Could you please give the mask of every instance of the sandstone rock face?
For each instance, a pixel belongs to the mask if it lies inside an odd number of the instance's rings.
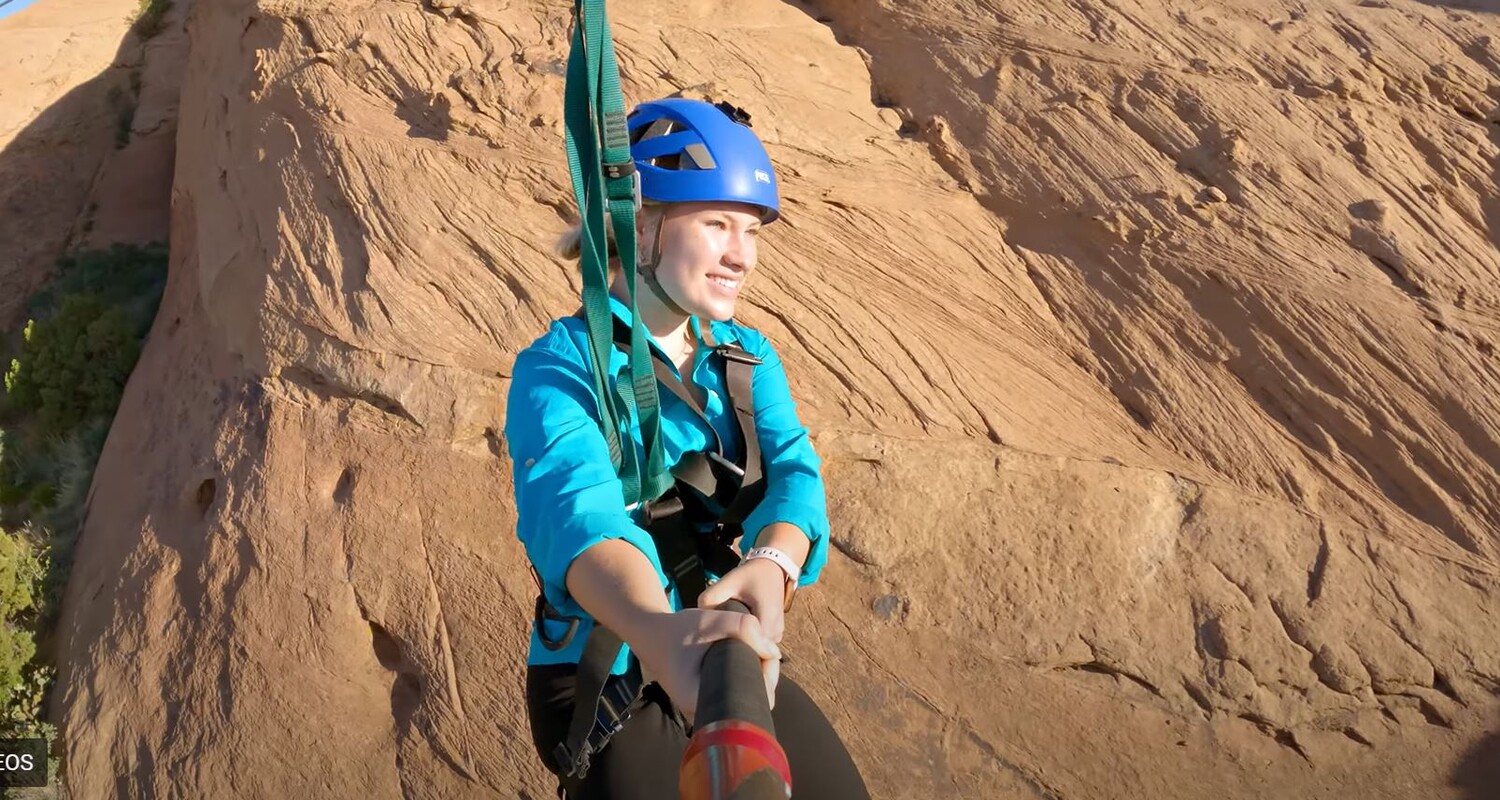
[[[745,106],[781,170],[786,217],[769,231],[740,316],[776,343],[825,463],[836,551],[822,585],[801,598],[788,632],[789,666],[841,729],[879,798],[1487,798],[1500,704],[1500,397],[1496,163],[1500,17],[1422,2],[1261,4],[825,2],[803,7],[756,0],[744,4],[636,2],[612,7],[627,96],[706,95]],[[559,129],[568,26],[558,4],[447,1],[403,4],[220,1],[191,8],[172,191],[172,283],[101,460],[65,613],[58,699],[72,789],[81,797],[550,797],[530,741],[520,695],[531,587],[514,529],[501,417],[512,356],[577,302],[578,277],[547,253],[572,204]]]

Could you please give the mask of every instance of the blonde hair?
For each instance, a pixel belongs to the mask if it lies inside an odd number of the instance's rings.
[[[581,257],[581,249],[582,227],[581,223],[576,224],[560,235],[554,246],[554,253],[560,258],[570,261],[578,261]],[[606,211],[605,220],[606,238],[610,245],[616,245],[613,227],[610,223],[610,216]]]
[[[562,259],[575,262],[581,260],[582,223],[574,225],[560,235],[554,245],[554,253]],[[612,253],[618,248],[611,216],[606,210],[605,215],[605,226],[606,238]],[[663,204],[648,201],[643,204],[639,219],[644,219],[648,213],[660,214],[665,212]],[[609,276],[612,282],[620,268],[617,256],[611,255],[609,267]]]

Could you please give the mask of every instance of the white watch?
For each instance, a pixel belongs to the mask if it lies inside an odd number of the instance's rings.
[[[742,564],[755,559],[768,559],[781,568],[786,578],[784,598],[784,609],[789,609],[792,597],[800,576],[800,569],[790,555],[781,550],[769,547],[755,547],[745,555]]]
[[[800,569],[790,555],[783,551],[772,547],[755,547],[745,555],[743,561],[748,561],[759,558],[769,559],[779,566],[786,575],[788,580],[795,582],[800,578]]]

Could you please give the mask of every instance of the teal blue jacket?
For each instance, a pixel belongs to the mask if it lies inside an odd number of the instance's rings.
[[[518,536],[541,579],[546,600],[563,615],[583,618],[570,646],[556,652],[545,649],[533,624],[528,664],[577,663],[593,621],[568,593],[564,579],[573,560],[591,546],[608,539],[624,539],[648,557],[664,590],[670,587],[650,535],[640,525],[639,510],[626,508],[622,485],[611,463],[597,413],[585,323],[571,316],[552,322],[548,331],[516,356],[508,398],[504,434],[513,469]],[[798,585],[814,583],[826,562],[829,527],[820,460],[798,418],[781,360],[763,335],[736,322],[709,322],[716,342],[732,342],[764,362],[753,369],[752,390],[756,425],[766,471],[766,496],[743,523],[742,550],[748,550],[764,527],[777,522],[792,523],[812,540]],[[714,369],[709,347],[695,348],[691,379],[705,391],[705,415],[726,446],[726,457],[738,460],[738,424],[728,400],[722,368]],[[663,442],[667,464],[674,464],[686,453],[710,448],[714,437],[702,418],[672,393],[660,391]],[[621,442],[642,449],[638,422],[622,419]],[[609,372],[618,379],[629,380],[628,358],[613,348]],[[610,297],[614,315],[629,322],[627,305]],[[548,638],[560,638],[567,624],[548,621]],[[614,673],[623,673],[629,662],[628,646],[615,663]],[[689,329],[702,345],[700,319],[692,318]],[[682,600],[675,590],[669,593],[674,609],[682,610]]]

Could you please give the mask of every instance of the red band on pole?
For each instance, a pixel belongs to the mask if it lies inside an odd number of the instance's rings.
[[[696,730],[684,754],[679,787],[683,800],[716,800],[729,797],[740,784],[754,774],[767,769],[774,770],[790,793],[791,779],[789,763],[784,751],[770,733],[756,725],[738,720],[722,720]]]

